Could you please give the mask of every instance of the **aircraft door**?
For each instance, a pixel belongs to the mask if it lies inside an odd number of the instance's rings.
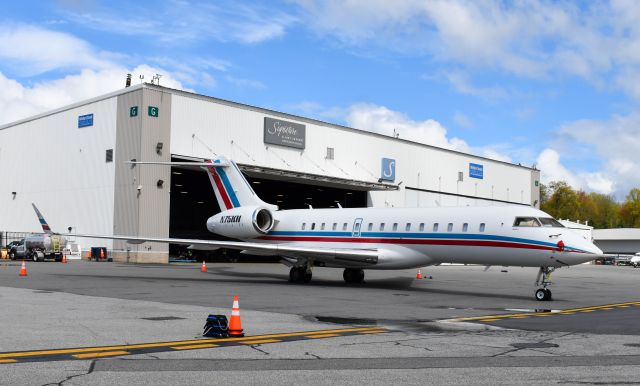
[[[354,220],[352,232],[352,237],[360,237],[361,235],[361,227],[363,219],[362,218],[358,218]]]

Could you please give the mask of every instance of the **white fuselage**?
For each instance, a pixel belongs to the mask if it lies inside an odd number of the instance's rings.
[[[498,207],[378,208],[322,209],[287,210],[274,212],[275,226],[266,234],[251,240],[272,243],[284,243],[302,246],[341,249],[376,249],[380,252],[377,264],[364,264],[352,261],[332,261],[327,266],[375,269],[403,269],[443,263],[454,263],[514,266],[556,267],[579,264],[592,260],[603,253],[593,243],[567,228],[538,226],[514,226],[515,217],[551,218],[548,214],[533,208],[520,206]]]

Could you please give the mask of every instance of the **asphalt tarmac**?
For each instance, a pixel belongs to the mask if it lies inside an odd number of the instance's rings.
[[[640,268],[583,265],[554,272],[553,301],[539,303],[533,297],[536,269],[492,267],[460,266],[428,267],[421,272],[432,279],[415,280],[415,271],[368,271],[363,285],[346,285],[339,269],[316,268],[310,285],[288,284],[288,268],[272,264],[208,264],[208,272],[201,273],[198,265],[132,265],[73,261],[69,263],[28,263],[28,277],[18,277],[19,262],[0,262],[0,384],[200,384],[204,383],[287,384],[298,382],[324,384],[355,382],[424,384],[594,384],[609,383],[640,384]],[[230,314],[233,295],[239,295],[245,340],[225,342],[204,341],[200,334],[208,313]]]

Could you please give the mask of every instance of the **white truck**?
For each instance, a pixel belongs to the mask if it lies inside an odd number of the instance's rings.
[[[640,252],[638,253],[636,253],[630,260],[630,265],[631,265],[635,268],[636,268],[640,267]]]

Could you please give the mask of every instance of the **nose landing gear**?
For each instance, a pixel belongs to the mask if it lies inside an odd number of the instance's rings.
[[[556,269],[553,267],[541,266],[538,272],[535,285],[538,286],[542,286],[542,288],[537,289],[535,292],[535,296],[536,300],[541,301],[548,301],[552,300],[552,293],[547,287],[553,283],[550,280],[551,273]]]

